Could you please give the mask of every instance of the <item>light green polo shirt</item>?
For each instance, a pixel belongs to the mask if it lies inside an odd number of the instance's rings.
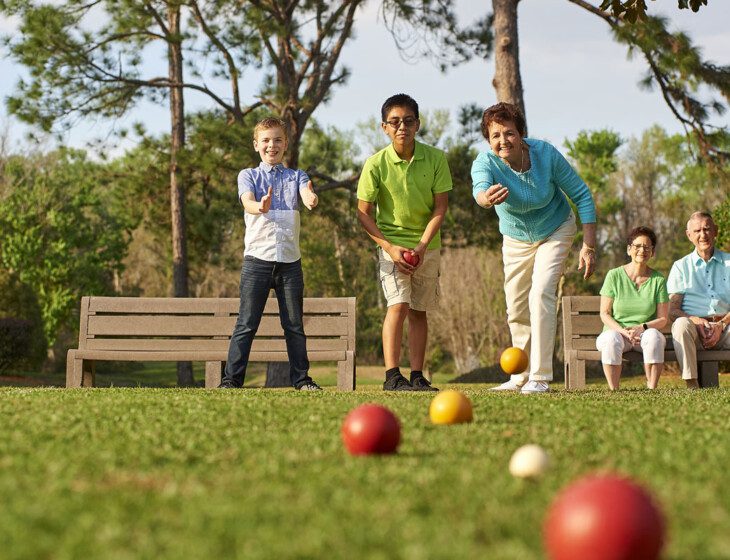
[[[386,238],[392,243],[412,249],[418,244],[425,229],[432,216],[434,207],[434,195],[452,190],[452,180],[447,160],[443,151],[416,141],[413,158],[410,162],[401,159],[397,154],[392,144],[368,158],[364,166],[358,183],[357,194],[358,199],[376,204],[376,224]],[[430,243],[427,249],[436,249],[441,247],[441,236],[439,230]]]
[[[622,265],[608,271],[599,295],[613,299],[612,308],[612,317],[623,327],[639,325],[656,318],[657,304],[662,303],[667,303],[669,299],[665,278],[658,271],[653,271],[649,279],[637,289],[635,284],[629,277]],[[605,325],[603,331],[610,330]]]

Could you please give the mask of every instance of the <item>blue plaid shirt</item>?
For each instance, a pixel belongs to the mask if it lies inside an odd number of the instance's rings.
[[[298,193],[309,183],[309,177],[304,171],[286,168],[281,163],[274,166],[261,162],[257,168],[242,169],[238,177],[238,191],[239,199],[245,192],[252,192],[257,201],[267,194],[269,187],[272,187],[272,203],[268,213],[258,215],[245,213],[245,221],[246,229],[244,243],[244,255],[249,255],[263,260],[289,263],[299,260],[301,256],[299,245],[300,222]]]

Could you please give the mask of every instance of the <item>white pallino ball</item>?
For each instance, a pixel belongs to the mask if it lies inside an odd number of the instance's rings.
[[[514,477],[521,478],[537,478],[543,475],[550,465],[550,460],[548,455],[544,449],[538,445],[534,444],[527,444],[517,449],[512,456],[509,465],[509,471]]]

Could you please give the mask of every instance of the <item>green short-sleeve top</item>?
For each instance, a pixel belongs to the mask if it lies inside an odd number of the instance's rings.
[[[654,270],[647,281],[637,289],[635,284],[629,277],[624,267],[621,266],[608,271],[599,295],[613,299],[612,308],[612,317],[623,327],[635,326],[652,320],[656,318],[658,304],[668,302],[669,298],[665,278],[658,272]],[[604,325],[604,331],[610,329]]]
[[[357,199],[376,203],[376,224],[386,238],[392,243],[412,249],[418,244],[425,229],[432,216],[434,207],[434,195],[452,190],[452,180],[447,160],[443,151],[416,141],[413,158],[409,161],[402,160],[397,154],[392,144],[368,158],[362,170],[357,189]],[[427,248],[432,249],[441,248],[441,239],[439,230]]]

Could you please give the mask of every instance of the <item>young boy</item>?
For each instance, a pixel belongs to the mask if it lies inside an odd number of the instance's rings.
[[[381,108],[382,128],[392,142],[389,146],[373,155],[366,161],[358,185],[358,218],[368,234],[378,246],[380,278],[388,307],[382,330],[385,371],[384,390],[403,391],[438,391],[422,376],[428,329],[426,313],[438,306],[438,283],[441,245],[440,228],[448,207],[448,191],[452,189],[452,181],[447,161],[442,151],[416,141],[415,136],[420,126],[418,104],[409,95],[399,94],[387,99]],[[409,349],[411,371],[410,382],[400,373],[399,366],[404,321],[408,317]],[[377,205],[376,219],[372,217],[373,207]]]
[[[303,171],[285,168],[282,164],[288,141],[285,123],[280,119],[266,118],[256,124],[253,135],[253,145],[262,160],[258,167],[241,171],[238,177],[238,194],[245,211],[245,246],[240,285],[240,306],[238,318],[231,339],[225,372],[219,388],[239,388],[243,386],[250,351],[271,287],[275,290],[279,305],[279,313],[285,335],[292,384],[297,390],[316,391],[322,389],[308,376],[309,366],[303,322],[303,276],[299,243],[300,220],[297,193],[306,207],[311,210],[318,204],[318,198],[307,175]]]

